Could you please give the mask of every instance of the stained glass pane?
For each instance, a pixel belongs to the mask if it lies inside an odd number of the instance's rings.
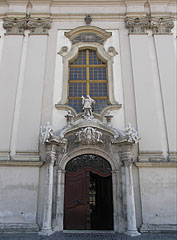
[[[96,53],[97,52],[93,50],[89,50],[89,63],[90,65],[97,64],[106,64],[103,62],[97,57]]]
[[[71,66],[69,76],[69,80],[86,80],[86,68],[77,67],[75,68],[76,67],[72,68]]]
[[[81,50],[83,51],[79,51],[79,54],[76,60],[71,63],[71,65],[82,65],[86,64],[86,50]]]
[[[106,98],[107,94],[107,83],[90,83],[90,96],[93,97],[98,97],[105,96]]]
[[[69,86],[69,96],[72,97],[81,97],[82,95],[86,95],[86,83],[70,83]]]
[[[73,107],[77,112],[77,113],[82,112],[82,108],[81,99],[70,99],[69,102],[69,106]]]
[[[96,103],[94,107],[94,112],[99,113],[107,106],[108,106],[108,100],[96,99]]]
[[[89,70],[89,79],[92,80],[106,80],[107,76],[106,78],[106,67],[90,67]]]

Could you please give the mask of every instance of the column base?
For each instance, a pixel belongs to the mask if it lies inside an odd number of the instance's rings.
[[[43,229],[37,234],[45,236],[49,236],[53,234],[55,231],[53,231],[50,229]]]
[[[140,233],[136,230],[128,230],[128,231],[124,233],[127,235],[133,237],[139,236],[142,234]]]

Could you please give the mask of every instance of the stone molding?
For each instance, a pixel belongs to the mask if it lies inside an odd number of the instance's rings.
[[[148,233],[146,232],[153,233],[163,233],[170,232],[168,233],[172,232],[175,233],[173,232],[177,232],[177,225],[175,224],[151,224],[145,223],[147,224],[142,224],[140,228],[140,232],[143,233]]]
[[[31,17],[27,15],[26,17],[4,17],[3,20],[4,21],[3,26],[6,31],[5,35],[24,35],[24,31],[26,30],[30,30],[30,35],[46,35],[48,34],[48,30],[51,26],[51,19],[49,18],[37,18]]]
[[[14,161],[5,160],[4,161],[0,161],[0,166],[3,167],[3,166],[8,167],[6,166],[11,167],[41,167],[44,163],[45,162],[41,162],[37,161],[36,162],[32,161],[18,161],[12,160]]]
[[[136,162],[135,165],[140,168],[156,168],[154,167],[159,168],[176,168],[177,166],[177,162]]]
[[[147,30],[152,30],[153,34],[171,34],[171,31],[174,26],[174,19],[171,17],[155,17],[148,16],[144,17],[128,17],[125,19],[125,23],[126,27],[129,31],[129,34],[146,34],[147,32]]]

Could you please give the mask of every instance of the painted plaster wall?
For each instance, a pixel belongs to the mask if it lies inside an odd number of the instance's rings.
[[[143,224],[177,224],[177,180],[176,182],[177,177],[177,173],[176,168],[139,168],[140,178],[141,200],[142,208]]]
[[[0,190],[0,223],[36,223],[37,200],[38,196],[38,188],[39,168],[35,167],[2,167],[1,165],[0,172],[0,183],[1,181]]]

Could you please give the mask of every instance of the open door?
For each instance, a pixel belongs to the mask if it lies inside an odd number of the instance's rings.
[[[65,183],[65,204],[64,209],[65,207],[64,222],[64,228],[67,229],[73,229],[78,230],[87,229],[87,217],[89,205],[89,172],[80,170],[74,173],[66,172]]]

